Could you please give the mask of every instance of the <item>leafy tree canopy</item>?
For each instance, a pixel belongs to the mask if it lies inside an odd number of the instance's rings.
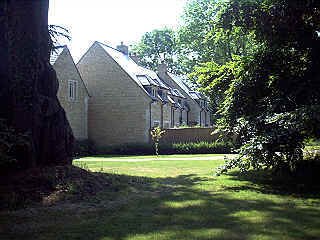
[[[153,70],[157,70],[158,65],[163,62],[167,64],[169,69],[173,72],[177,72],[178,70],[175,63],[176,43],[175,34],[173,30],[166,28],[162,29],[157,29],[150,32],[145,33],[142,38],[141,41],[132,48],[132,53],[138,57],[141,64]]]
[[[254,51],[256,47],[256,43],[252,32],[244,32],[242,28],[234,25],[229,29],[224,28],[219,20],[227,5],[225,1],[219,0],[189,0],[186,5],[182,19],[182,24],[176,32],[167,28],[154,30],[143,35],[141,41],[133,47],[132,52],[140,58],[140,63],[145,66],[155,70],[160,62],[166,62],[170,70],[177,73],[191,73],[194,67],[202,63],[213,61],[220,64],[230,61],[234,55],[244,56]]]
[[[211,97],[219,103],[219,124],[221,128],[237,134],[242,145],[240,149],[240,158],[229,162],[220,170],[223,172],[238,165],[244,170],[252,166],[256,168],[270,167],[277,168],[287,167],[294,168],[296,162],[303,158],[304,140],[310,137],[320,137],[320,94],[319,90],[320,84],[320,40],[319,36],[320,22],[320,2],[313,0],[300,1],[296,0],[230,0],[219,17],[219,23],[226,31],[240,27],[244,33],[252,35],[259,45],[251,55],[241,57],[221,65],[214,63],[208,63],[196,70],[198,81]]]
[[[252,52],[255,48],[256,43],[252,32],[244,32],[241,27],[234,25],[227,29],[221,24],[221,16],[227,7],[227,2],[220,0],[189,0],[186,6],[182,17],[183,23],[181,27],[178,31],[179,63],[184,72],[188,73],[192,72],[193,67],[201,63],[211,62],[215,62],[219,64],[223,64],[231,60],[232,60],[233,55],[245,56]]]

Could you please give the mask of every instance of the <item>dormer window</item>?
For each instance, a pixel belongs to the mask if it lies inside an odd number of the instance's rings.
[[[163,98],[167,98],[167,92],[165,91],[163,91]]]
[[[144,89],[150,94],[152,94],[152,90],[151,87],[147,86],[144,86]]]
[[[152,91],[152,96],[156,97],[156,89],[153,88]]]

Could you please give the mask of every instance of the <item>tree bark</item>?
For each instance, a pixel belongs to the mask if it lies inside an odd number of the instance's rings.
[[[20,152],[15,153],[20,166],[27,167],[56,164],[67,164],[71,163],[71,159],[73,143],[73,134],[64,111],[57,98],[58,82],[55,72],[49,62],[50,54],[48,24],[48,12],[49,0],[1,0],[0,6],[0,118],[5,119],[8,125],[14,128],[17,132],[25,135],[28,140],[28,144]]]

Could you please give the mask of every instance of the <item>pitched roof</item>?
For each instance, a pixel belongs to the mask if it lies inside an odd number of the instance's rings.
[[[68,47],[66,45],[60,48],[56,51],[52,53],[51,52],[50,60],[50,64],[53,66],[64,51],[68,51],[67,52],[71,59],[72,63],[74,66],[76,70],[76,71],[80,78],[87,93],[89,97],[91,96],[85,83],[83,80],[81,75],[76,65],[70,52]]]
[[[116,49],[105,44],[98,42],[97,42],[116,62],[120,65],[139,86],[153,85],[161,88],[168,89],[168,88],[162,81],[155,72],[146,68],[140,66],[135,62],[127,55]]]
[[[195,100],[203,99],[207,100],[207,97],[201,93],[197,91],[192,90],[186,83],[187,79],[183,76],[174,75],[174,74],[167,72],[169,76],[174,82],[178,84],[181,89],[190,97]]]

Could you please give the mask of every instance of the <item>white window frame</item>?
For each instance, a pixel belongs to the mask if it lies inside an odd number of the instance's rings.
[[[76,101],[77,97],[78,86],[78,82],[75,80],[68,80],[68,97],[69,101]]]
[[[153,127],[158,127],[159,126],[160,128],[160,121],[153,121]]]
[[[156,97],[156,89],[152,88],[152,96]]]

